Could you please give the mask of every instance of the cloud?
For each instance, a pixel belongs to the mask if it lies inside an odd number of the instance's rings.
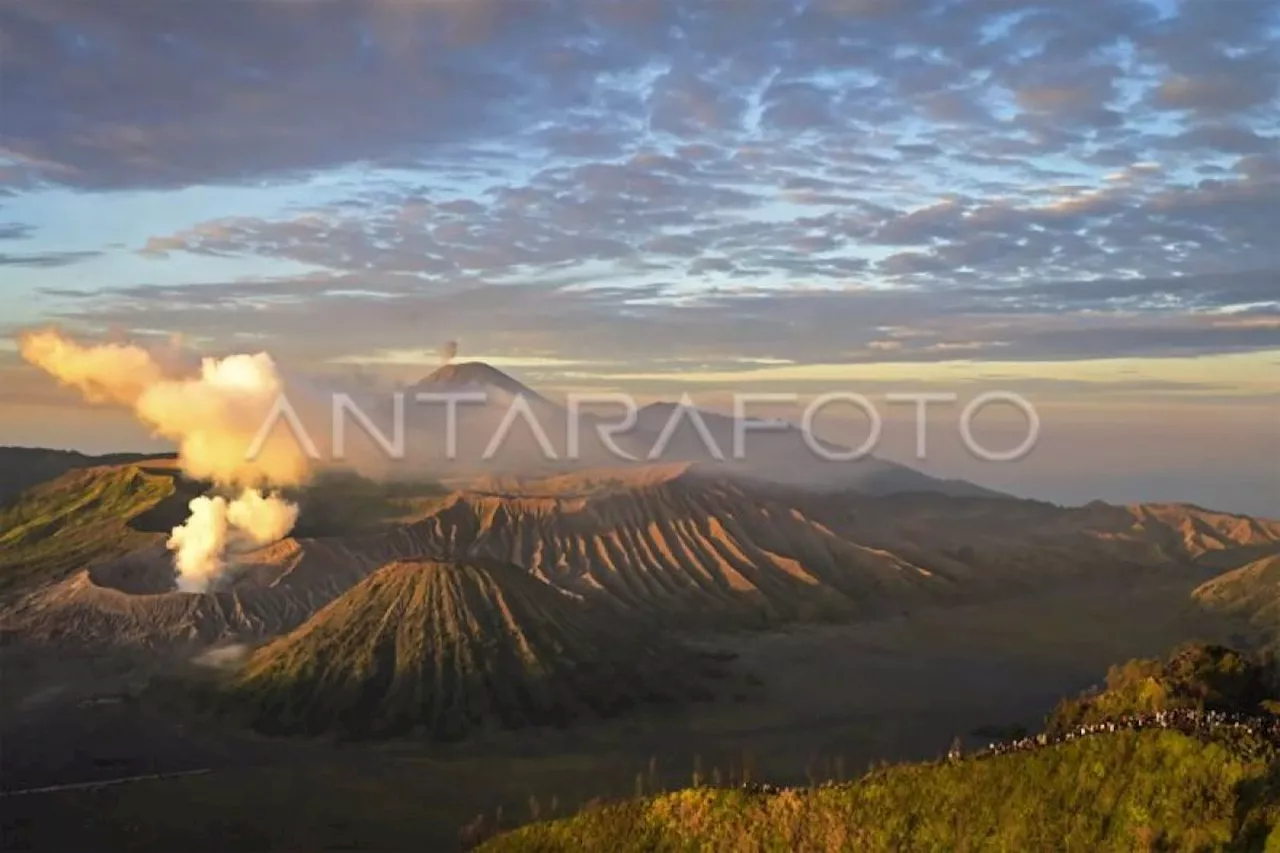
[[[39,291],[53,320],[188,332],[217,347],[267,341],[285,356],[331,360],[426,347],[461,334],[475,350],[516,357],[658,360],[675,348],[706,358],[937,359],[961,343],[978,358],[1096,357],[1103,354],[1234,351],[1262,346],[1257,327],[1214,325],[1218,312],[1273,302],[1280,170],[1274,149],[1275,4],[1241,0],[1230,17],[1197,0],[1162,9],[1140,0],[1106,0],[1084,14],[1069,0],[854,2],[651,0],[635,2],[511,0],[252,3],[229,19],[190,3],[13,1],[0,14],[15,46],[0,56],[6,87],[6,163],[30,179],[90,190],[153,190],[160,210],[178,210],[177,187],[234,182],[261,186],[207,217],[184,216],[119,250],[39,245],[25,225],[0,230],[21,249],[0,258],[30,276],[67,265],[93,284],[45,281]],[[885,338],[886,325],[925,329],[919,341]]]
[[[49,252],[28,253],[24,254],[0,253],[0,266],[28,267],[37,268],[49,268],[69,266],[90,258],[98,257],[102,253],[95,251],[53,251]]]
[[[1072,147],[1142,134],[1143,109],[1258,122],[1276,98],[1275,5],[1264,0],[1233,0],[1231,16],[1222,16],[1215,2],[1188,0],[1163,15],[1139,0],[1101,0],[1085,16],[1068,0],[952,3],[943,0],[719,3],[714,0],[644,0],[625,11],[607,0],[471,0],[251,3],[224,17],[190,4],[159,6],[146,0],[12,0],[0,14],[9,41],[0,56],[0,73],[6,81],[6,147],[14,166],[43,180],[99,188],[281,179],[351,163],[469,168],[471,147],[481,141],[490,151],[543,149],[565,157],[615,157],[655,138],[725,145],[810,132],[849,141],[848,132],[910,122],[936,134],[935,122],[961,128],[970,144],[1003,130],[1011,107],[1045,146]]]
[[[220,359],[204,358],[198,376],[173,375],[181,360],[176,352],[158,353],[135,344],[114,343],[86,345],[50,328],[23,333],[18,344],[22,358],[64,385],[80,391],[88,402],[107,404],[131,411],[139,421],[178,445],[178,460],[185,474],[220,485],[244,487],[238,498],[199,496],[190,502],[187,522],[174,528],[167,544],[173,552],[179,590],[200,593],[218,581],[227,567],[224,557],[230,547],[265,545],[286,535],[296,522],[298,508],[278,494],[257,492],[259,485],[290,486],[307,481],[312,463],[292,440],[269,435],[258,446],[257,433],[285,387],[269,354],[239,354]]]
[[[225,350],[244,340],[270,342],[281,358],[301,366],[336,359],[358,362],[389,350],[423,353],[417,373],[435,369],[434,346],[448,335],[461,336],[470,352],[511,358],[644,364],[666,360],[676,353],[738,368],[742,358],[780,358],[802,363],[841,359],[855,362],[936,361],[951,357],[946,345],[965,342],[970,357],[1007,360],[1088,359],[1130,355],[1153,356],[1262,350],[1274,347],[1274,329],[1229,319],[1272,316],[1259,307],[1246,312],[1238,306],[1275,302],[1275,272],[1260,270],[1244,273],[1162,277],[1096,278],[999,285],[978,281],[941,287],[776,289],[743,287],[688,293],[664,284],[600,286],[554,279],[522,284],[478,284],[449,291],[422,289],[416,276],[341,276],[219,286],[140,287],[92,300],[77,310],[77,316],[128,327],[177,325]],[[413,373],[413,358],[401,358],[400,368]],[[876,342],[895,341],[892,351]],[[367,295],[351,294],[359,286]]]
[[[16,240],[24,238],[33,233],[34,228],[28,224],[18,223],[0,223],[0,240]]]

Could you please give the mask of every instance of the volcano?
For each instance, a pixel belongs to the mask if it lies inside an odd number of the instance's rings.
[[[253,725],[268,732],[334,732],[354,736],[409,734],[449,740],[481,727],[513,728],[540,724],[561,725],[582,716],[608,716],[641,702],[662,702],[688,698],[697,683],[691,653],[589,607],[520,568],[492,560],[471,558],[458,561],[397,561],[384,566],[323,609],[299,629],[264,646],[252,656],[228,694],[234,705],[250,709]]]
[[[395,485],[337,489],[327,498],[336,527],[313,526],[306,534],[242,555],[229,585],[201,595],[176,591],[163,533],[185,501],[174,478],[128,466],[69,473],[0,516],[0,575],[14,595],[0,622],[33,642],[51,640],[89,646],[183,646],[221,641],[259,642],[295,629],[383,567],[396,562],[463,562],[477,558],[519,568],[533,580],[610,615],[666,630],[726,629],[881,616],[917,607],[1150,570],[1203,566],[1206,578],[1277,553],[1280,523],[1174,505],[1060,507],[1032,501],[919,493],[875,496],[851,491],[820,493],[728,477],[721,471],[687,463],[601,469],[542,477],[480,477],[452,490],[410,495]],[[369,512],[376,500],[386,511]]]
[[[473,402],[457,405],[458,454],[446,466],[434,459],[428,466],[455,476],[458,472],[519,475],[542,474],[602,466],[691,463],[718,469],[728,475],[795,487],[832,491],[853,490],[868,494],[926,492],[969,497],[995,497],[1003,495],[967,481],[934,478],[910,467],[870,455],[850,461],[830,461],[814,451],[803,428],[785,421],[755,422],[742,458],[733,458],[735,429],[732,417],[700,409],[684,410],[680,404],[657,401],[637,409],[635,423],[625,430],[612,428],[621,422],[621,411],[605,416],[581,410],[576,458],[567,439],[570,412],[564,407],[489,364],[474,361],[444,365],[406,390],[412,394],[484,392],[484,404]],[[545,434],[545,443],[534,434],[523,416],[514,420],[498,453],[487,456],[490,438],[500,430],[513,400],[521,397]],[[446,430],[442,409],[413,413],[423,433],[439,436]],[[602,439],[597,427],[608,427],[612,445]],[[705,437],[694,425],[694,417],[706,427]],[[824,442],[835,453],[848,449]]]
[[[472,361],[444,365],[411,387],[410,392],[438,392],[497,389],[513,396],[523,396],[531,402],[550,403],[544,397],[509,375],[484,362]]]

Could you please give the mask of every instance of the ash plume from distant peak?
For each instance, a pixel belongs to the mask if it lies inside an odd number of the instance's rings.
[[[456,358],[459,347],[459,341],[452,339],[444,342],[438,349],[439,360],[441,366],[447,366]]]

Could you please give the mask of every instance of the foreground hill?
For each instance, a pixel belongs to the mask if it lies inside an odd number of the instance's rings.
[[[643,701],[665,701],[688,698],[696,682],[691,655],[673,644],[597,614],[519,568],[480,558],[458,562],[402,561],[380,568],[296,630],[256,651],[230,688],[231,705],[245,707],[254,725],[269,732],[297,734],[336,731],[351,735],[417,734],[452,740],[473,728],[494,725],[510,728],[531,724],[563,724],[581,715],[609,715]]]
[[[1046,731],[1052,735],[1060,735],[1082,726],[1094,725],[1106,720],[1171,711],[1210,712],[1265,716],[1280,708],[1275,702],[1280,696],[1280,674],[1270,656],[1256,657],[1223,646],[1189,643],[1177,649],[1165,659],[1137,659],[1110,668],[1103,684],[1079,697],[1061,702],[1049,719]]]
[[[530,825],[488,842],[485,851],[740,851],[1058,850],[1081,851],[1190,850],[1273,850],[1280,840],[1280,722],[1269,710],[1277,694],[1270,665],[1221,646],[1187,645],[1163,660],[1137,660],[1112,668],[1105,687],[1061,704],[1043,735],[1010,742],[968,757],[956,753],[939,762],[876,769],[854,783],[790,789],[748,784],[739,789],[704,786],[592,808],[568,819]]]
[[[565,820],[528,826],[483,845],[483,851],[581,851],[638,852],[777,850],[797,851],[1012,850],[1026,851],[1263,850],[1279,842],[1280,798],[1271,761],[1244,757],[1225,746],[1169,731],[1126,731],[1082,739],[1038,751],[938,765],[901,766],[878,772],[852,784],[769,793],[698,788],[600,807]]]

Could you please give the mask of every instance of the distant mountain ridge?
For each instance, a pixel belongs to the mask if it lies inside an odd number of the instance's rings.
[[[1002,497],[1000,493],[963,480],[936,478],[901,464],[869,455],[856,460],[834,461],[815,453],[800,426],[778,419],[752,419],[753,427],[770,426],[770,430],[750,429],[743,459],[734,458],[734,419],[708,410],[683,411],[679,403],[653,402],[638,409],[634,427],[613,434],[615,445],[639,464],[694,462],[720,467],[723,473],[787,485],[827,490],[853,489],[870,494],[924,491],[960,496]],[[464,468],[468,459],[478,459],[505,412],[506,397],[524,396],[558,457],[551,461],[531,439],[523,423],[515,428],[506,453],[482,467],[514,473],[520,468],[548,470],[572,468],[566,439],[569,411],[493,366],[475,361],[445,365],[407,389],[412,393],[451,392],[495,389],[503,393],[483,409],[465,405],[458,408],[459,433],[463,438],[462,464],[449,467]],[[618,419],[582,412],[579,427],[581,462],[588,466],[628,464],[596,436],[596,424],[616,424]],[[695,416],[706,426],[711,445],[689,420]],[[662,437],[673,419],[678,421],[673,432]],[[849,450],[824,441],[835,453]]]
[[[258,642],[300,629],[331,604],[356,590],[389,565],[431,563],[480,566],[486,580],[445,572],[426,593],[406,580],[405,592],[465,602],[479,600],[453,591],[492,581],[503,595],[523,596],[521,582],[503,580],[516,570],[554,598],[585,602],[602,618],[640,621],[656,630],[714,630],[879,617],[914,608],[1003,596],[1106,576],[1186,570],[1198,579],[1225,573],[1214,599],[1269,617],[1276,599],[1273,560],[1280,551],[1280,522],[1174,504],[1059,506],[989,493],[971,484],[950,485],[881,459],[825,468],[808,453],[798,428],[752,434],[765,459],[726,463],[689,450],[687,433],[673,433],[674,459],[590,466],[553,465],[464,471],[451,480],[378,483],[355,476],[321,477],[296,495],[305,512],[295,536],[237,558],[237,573],[228,585],[206,594],[177,593],[165,538],[203,486],[178,475],[171,458],[71,470],[26,492],[0,515],[0,628],[32,641],[111,646],[203,646],[221,641]],[[525,388],[487,365],[460,364],[425,380],[427,388]],[[705,412],[703,421],[717,440],[733,429],[731,419]],[[671,416],[671,406],[644,409],[649,420]],[[655,435],[649,422],[629,437],[634,441]],[[540,412],[564,412],[558,404],[540,398]],[[490,411],[469,426],[492,426]]]
[[[1280,650],[1280,548],[1275,552],[1207,581],[1195,591],[1194,596],[1198,604],[1209,611],[1235,620],[1245,632],[1262,645]]]
[[[175,453],[116,453],[93,456],[76,451],[30,447],[4,446],[0,448],[0,508],[10,504],[29,488],[53,479],[70,470],[105,465],[121,464],[156,459],[175,458]]]
[[[638,414],[637,427],[651,448],[673,418],[682,418],[663,457],[664,461],[691,460],[721,466],[726,473],[792,486],[826,490],[850,489],[869,494],[889,494],[903,492],[931,492],[956,496],[981,497],[1010,497],[1004,494],[963,480],[935,478],[910,467],[869,454],[855,461],[834,461],[823,458],[812,450],[801,427],[781,419],[752,419],[752,425],[769,429],[751,429],[744,436],[745,460],[732,460],[735,426],[733,417],[699,409],[697,415],[705,426],[715,448],[726,458],[722,461],[713,458],[703,436],[687,420],[693,413],[681,412],[679,403],[659,402],[643,407]],[[848,449],[822,440],[822,445],[839,454]]]
[[[613,434],[614,444],[632,460],[619,456],[597,433],[596,425],[617,423],[616,418],[581,412],[577,460],[570,457],[568,409],[484,361],[448,363],[405,389],[407,394],[497,391],[486,406],[463,404],[456,407],[458,446],[454,459],[447,459],[444,438],[448,429],[445,407],[423,403],[409,406],[409,451],[403,460],[386,459],[369,443],[368,468],[383,477],[466,476],[472,474],[547,474],[603,466],[693,462],[721,468],[724,474],[798,487],[834,491],[851,489],[870,494],[929,492],[961,496],[1001,496],[999,492],[963,480],[935,478],[908,466],[869,455],[855,461],[829,461],[814,453],[799,426],[780,420],[755,420],[754,425],[771,424],[775,429],[749,432],[744,459],[733,459],[734,429],[732,417],[700,409],[695,411],[708,430],[715,448],[709,448],[674,402],[653,402],[639,409],[634,427]],[[96,457],[75,452],[24,448],[0,448],[0,507],[12,501],[26,489],[74,468],[168,458],[175,454],[114,454]],[[500,429],[513,397],[524,397],[551,445],[551,455],[521,418],[514,421],[498,451],[486,459],[491,439]],[[662,449],[659,440],[670,419],[684,417]],[[380,423],[390,420],[389,410],[374,417]],[[354,440],[359,445],[362,433],[354,431]],[[650,458],[655,448],[663,451],[655,458]]]
[[[372,513],[364,527],[342,523],[332,536],[321,530],[241,556],[241,576],[230,588],[203,595],[177,593],[157,514],[181,508],[172,486],[131,500],[133,551],[94,553],[89,546],[62,554],[45,571],[22,574],[27,597],[0,614],[0,623],[35,640],[65,639],[76,643],[142,645],[257,639],[290,631],[383,566],[394,562],[487,560],[512,565],[609,613],[674,628],[735,628],[878,616],[914,607],[977,599],[1117,573],[1158,572],[1179,568],[1223,573],[1280,550],[1280,523],[1168,505],[1059,507],[1034,501],[918,493],[871,496],[853,491],[822,493],[734,478],[702,465],[673,463],[536,477],[482,478],[452,490],[403,499],[388,485],[389,514]],[[47,488],[48,501],[30,511],[70,519],[85,494],[122,482],[148,483],[127,467],[91,469],[92,482],[70,473]],[[32,567],[44,540],[34,538],[8,550],[13,565]],[[374,491],[340,490],[367,500]],[[102,529],[117,537],[118,522]]]

